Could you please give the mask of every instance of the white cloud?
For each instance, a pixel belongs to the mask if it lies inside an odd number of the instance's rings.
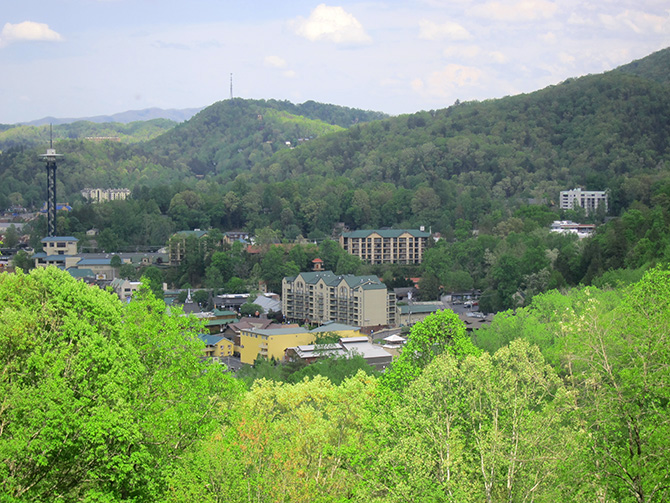
[[[574,12],[572,12],[569,17],[567,22],[571,25],[581,26],[585,26],[593,24],[593,23],[583,16]]]
[[[508,60],[507,56],[503,53],[499,51],[493,51],[487,54],[495,63],[503,64],[508,62]]]
[[[274,55],[269,55],[271,56],[266,56],[264,60],[266,65],[267,66],[277,68],[285,68],[287,65],[286,60],[278,56]]]
[[[540,39],[544,42],[548,44],[554,44],[557,42],[557,38],[555,33],[551,32],[547,32],[539,36]]]
[[[655,33],[666,33],[670,27],[670,15],[661,16],[640,11],[631,10],[627,10],[617,15],[601,14],[599,17],[601,24],[610,30],[617,30],[628,29],[638,34]]]
[[[294,21],[293,26],[296,34],[312,41],[325,40],[340,44],[358,44],[369,43],[371,39],[364,29],[360,22],[351,14],[345,11],[342,7],[336,6],[328,6],[324,4],[319,4],[311,13],[308,19],[300,18]]]
[[[470,88],[478,86],[483,76],[483,72],[479,68],[465,66],[456,64],[449,64],[444,68],[429,75],[425,81],[421,79],[415,79],[411,82],[411,86],[414,91],[442,98],[451,98],[456,90],[460,88]]]
[[[546,0],[493,0],[483,4],[477,5],[468,10],[468,13],[480,17],[497,21],[531,21],[552,18],[556,13],[558,9],[557,5],[553,2]]]
[[[434,41],[445,39],[456,40],[468,40],[472,38],[472,35],[464,27],[457,23],[453,22],[448,22],[439,24],[428,20],[422,20],[420,23],[420,31],[419,36],[420,38]]]
[[[572,55],[565,52],[561,52],[558,54],[559,60],[560,62],[564,64],[571,64],[575,62],[576,58]]]
[[[507,56],[502,51],[484,51],[481,47],[474,45],[466,45],[460,46],[451,46],[443,50],[443,56],[447,58],[458,58],[467,60],[471,60],[478,58],[479,61],[492,62],[500,64],[508,62]]]
[[[463,58],[472,59],[482,54],[482,50],[479,46],[473,45],[454,45],[447,48],[443,50],[443,56],[447,58]]]
[[[48,25],[43,23],[38,23],[30,21],[25,21],[17,24],[6,23],[3,28],[0,34],[0,46],[6,45],[10,43],[24,41],[62,41],[61,35],[50,29]]]

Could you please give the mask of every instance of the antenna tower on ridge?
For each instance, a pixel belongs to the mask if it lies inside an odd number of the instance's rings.
[[[232,101],[233,97],[233,75],[234,74],[230,73],[230,98]]]

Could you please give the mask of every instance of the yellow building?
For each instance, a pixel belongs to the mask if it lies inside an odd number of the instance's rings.
[[[279,360],[283,359],[287,348],[306,345],[314,343],[319,335],[332,334],[343,339],[361,337],[360,327],[331,322],[309,331],[301,327],[262,329],[251,327],[247,329],[242,329],[240,333],[240,346],[234,348],[239,350],[242,363],[253,364],[258,356]]]
[[[315,340],[316,335],[301,327],[297,328],[286,328],[263,330],[254,328],[244,329],[240,331],[240,358],[242,363],[253,364],[257,357],[260,356],[270,359],[282,360],[284,356],[285,349],[289,347],[310,344]]]
[[[205,344],[205,356],[210,357],[219,358],[233,355],[233,342],[221,336],[205,334],[201,334],[199,337]]]

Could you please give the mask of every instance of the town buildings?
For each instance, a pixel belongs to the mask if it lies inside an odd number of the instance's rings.
[[[306,321],[310,323],[321,324],[329,321],[358,326],[396,326],[396,301],[394,292],[389,292],[384,284],[375,276],[336,275],[330,271],[316,271],[314,272],[303,272],[295,277],[285,277],[282,282],[282,311],[285,317],[290,320]]]
[[[78,239],[71,236],[54,236],[41,239],[44,251],[33,254],[35,267],[46,267],[52,265],[68,271],[72,275],[79,278],[89,278],[93,280],[111,280],[116,278],[118,272],[113,264],[113,260],[116,255],[120,260],[119,264],[131,264],[136,267],[161,264],[167,259],[166,254],[142,252],[109,254],[101,253],[78,253]],[[123,291],[127,288],[123,286]]]
[[[607,191],[585,191],[580,188],[576,188],[574,189],[560,192],[560,209],[565,210],[574,209],[580,207],[584,209],[587,214],[592,213],[599,208],[603,207],[606,213],[608,209],[608,196]]]
[[[342,248],[349,253],[358,257],[362,260],[374,264],[390,263],[405,264],[421,264],[427,241],[430,237],[430,233],[422,230],[395,230],[360,230],[342,233],[339,241]]]

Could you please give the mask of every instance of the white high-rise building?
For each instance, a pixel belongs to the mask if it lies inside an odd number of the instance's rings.
[[[608,209],[608,195],[607,191],[585,191],[580,188],[576,188],[574,189],[560,192],[560,209],[574,209],[578,207],[584,208],[587,214],[597,210],[599,207],[604,206],[606,213]]]

